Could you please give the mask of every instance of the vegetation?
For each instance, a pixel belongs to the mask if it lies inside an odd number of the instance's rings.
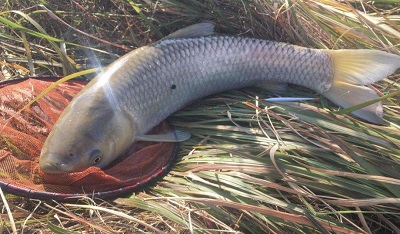
[[[261,88],[254,88],[227,92],[207,98],[175,114],[171,119],[173,125],[192,133],[194,137],[182,145],[179,159],[171,172],[153,186],[124,198],[104,201],[99,199],[83,198],[78,202],[73,200],[60,203],[27,199],[9,194],[2,198],[1,231],[33,232],[43,229],[59,233],[129,232],[180,233],[194,232],[209,233],[259,233],[263,232],[280,233],[340,232],[345,233],[400,233],[400,131],[399,72],[372,87],[383,96],[386,126],[378,126],[366,123],[347,115],[322,97],[320,101],[299,103],[269,103],[262,99],[276,94]],[[295,0],[287,1],[265,0],[179,0],[141,1],[127,0],[15,1],[3,0],[0,9],[0,80],[26,76],[63,76],[109,64],[119,56],[133,49],[156,41],[175,30],[197,22],[210,21],[215,22],[219,33],[248,36],[286,42],[314,48],[374,48],[400,54],[400,5],[397,0],[378,0],[371,2],[344,0]],[[291,86],[285,96],[318,96],[308,90]]]

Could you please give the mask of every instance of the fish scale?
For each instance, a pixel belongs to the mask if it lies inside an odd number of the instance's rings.
[[[42,170],[52,173],[80,171],[92,166],[103,168],[124,152],[136,141],[182,141],[188,139],[189,134],[178,131],[156,135],[147,135],[149,130],[173,113],[199,98],[227,90],[273,82],[298,84],[320,93],[341,107],[346,108],[377,98],[377,94],[365,85],[381,80],[400,67],[400,56],[376,50],[322,50],[306,48],[282,43],[251,38],[222,36],[204,36],[211,34],[209,30],[200,37],[188,37],[187,32],[193,32],[197,27],[190,27],[185,30],[185,38],[177,38],[178,33],[159,42],[139,48],[119,58],[93,80],[77,95],[63,112],[43,146],[39,162]],[[351,113],[367,121],[379,124],[383,123],[383,110],[382,103],[378,102]],[[207,24],[199,24],[201,28],[214,28]]]
[[[145,133],[172,113],[198,98],[226,90],[250,86],[267,82],[281,82],[298,84],[312,89],[322,93],[321,84],[329,84],[333,77],[333,69],[330,56],[320,51],[269,41],[239,37],[218,36],[210,37],[166,40],[141,49],[137,53],[129,54],[130,58],[120,69],[129,70],[124,77],[114,76],[108,81],[112,90],[117,90],[118,103],[129,103],[127,113],[141,113],[141,117],[133,116],[137,123],[139,133]],[[176,85],[175,89],[171,90],[171,85]],[[129,88],[130,92],[122,91]],[[306,61],[312,61],[313,65],[309,63]]]

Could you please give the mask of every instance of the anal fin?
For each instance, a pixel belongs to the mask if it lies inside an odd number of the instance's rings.
[[[348,108],[371,100],[379,97],[376,92],[369,88],[365,86],[356,85],[343,82],[337,81],[332,84],[331,88],[327,91],[321,94],[326,97],[333,102],[338,105],[344,108]],[[358,117],[366,120],[376,124],[383,124],[384,122],[382,118],[383,116],[383,110],[381,102],[378,102],[352,112],[352,114]]]

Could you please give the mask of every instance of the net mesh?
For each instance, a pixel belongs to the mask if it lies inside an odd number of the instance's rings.
[[[133,144],[128,151],[109,167],[103,170],[95,167],[91,167],[84,171],[66,174],[59,176],[42,172],[38,164],[40,152],[43,144],[53,125],[63,110],[85,84],[83,81],[71,81],[62,83],[52,90],[42,98],[20,113],[17,113],[36,96],[48,87],[54,81],[34,79],[25,79],[21,81],[6,82],[0,83],[0,125],[1,129],[0,136],[0,185],[7,191],[20,195],[41,198],[60,198],[86,195],[107,197],[130,191],[142,187],[164,173],[167,168],[171,165],[176,153],[176,145],[172,143],[141,143]],[[153,130],[153,132],[168,131],[169,127],[167,123],[162,123]]]

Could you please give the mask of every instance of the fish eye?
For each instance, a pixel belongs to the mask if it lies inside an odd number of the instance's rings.
[[[98,156],[93,159],[93,163],[96,164],[101,160],[101,156]]]
[[[73,152],[68,152],[68,157],[73,158],[75,156]]]
[[[95,164],[99,163],[102,157],[102,152],[100,150],[96,149],[92,151],[90,155],[91,160],[93,164]]]

